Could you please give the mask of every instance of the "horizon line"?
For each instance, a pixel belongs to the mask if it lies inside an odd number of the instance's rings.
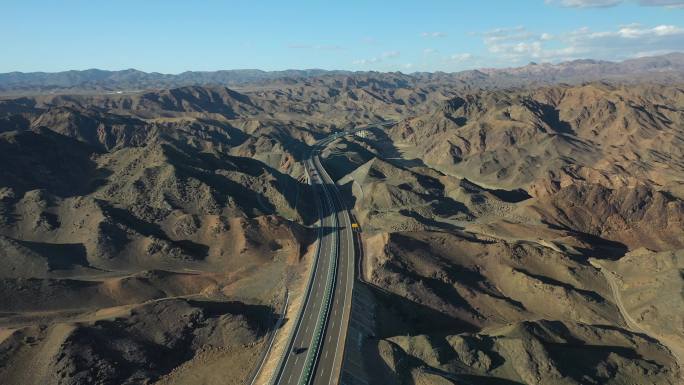
[[[684,55],[684,51],[673,51],[659,55],[652,55],[630,58],[618,61],[587,58],[580,58],[552,63],[554,62],[539,62],[531,61],[526,64],[522,64],[517,66],[493,67],[476,67],[455,71],[422,71],[404,72],[400,70],[392,71],[370,70],[356,70],[334,69],[312,68],[305,68],[301,69],[291,68],[279,70],[267,70],[256,68],[239,68],[208,70],[187,70],[175,73],[168,73],[156,71],[149,71],[141,70],[131,67],[123,69],[103,69],[94,67],[83,69],[72,69],[56,71],[26,71],[17,70],[5,72],[0,72],[0,75],[15,74],[56,74],[68,72],[85,72],[90,71],[113,72],[119,72],[134,71],[149,74],[155,74],[169,76],[177,76],[188,73],[204,73],[248,71],[256,71],[267,73],[290,72],[288,71],[299,72],[315,71],[326,72],[367,73],[399,73],[407,75],[425,73],[439,73],[452,74],[470,71],[489,70],[501,70],[526,67],[532,65],[546,65],[555,66],[580,61],[593,61],[599,63],[620,63],[635,60],[662,57],[676,54],[680,54]]]

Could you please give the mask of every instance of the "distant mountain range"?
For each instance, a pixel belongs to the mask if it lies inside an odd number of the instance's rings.
[[[90,91],[114,91],[177,87],[195,85],[212,85],[233,86],[279,82],[296,82],[319,77],[330,78],[361,77],[403,79],[402,83],[421,83],[430,82],[451,83],[480,88],[495,88],[528,85],[532,83],[574,83],[597,80],[646,80],[667,82],[684,80],[684,53],[671,53],[665,55],[633,59],[617,62],[590,60],[577,60],[555,64],[545,63],[541,64],[531,63],[525,66],[509,68],[488,68],[450,73],[438,72],[433,73],[419,72],[410,74],[392,73],[340,71],[330,71],[318,69],[274,71],[264,71],[252,69],[211,71],[189,71],[178,74],[147,73],[133,69],[110,71],[94,69],[51,73],[41,72],[13,72],[0,74],[0,93]]]
[[[230,86],[291,78],[299,79],[332,74],[351,74],[351,72],[339,71],[329,71],[317,69],[305,70],[267,71],[252,69],[212,71],[189,71],[178,74],[165,74],[154,72],[145,72],[133,69],[129,69],[118,71],[111,71],[95,69],[89,69],[80,71],[75,70],[51,73],[43,72],[33,72],[29,73],[17,72],[4,73],[0,74],[0,91],[43,90],[77,89],[90,90],[124,90],[158,88],[170,88],[195,85],[219,85]]]

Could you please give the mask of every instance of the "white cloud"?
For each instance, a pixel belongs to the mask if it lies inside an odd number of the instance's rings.
[[[669,8],[680,8],[684,7],[684,0],[639,0],[639,4],[643,6],[663,6]]]
[[[652,50],[650,51],[641,51],[636,53],[631,56],[633,58],[639,58],[644,57],[657,56],[667,54],[673,52],[670,50]]]
[[[533,33],[521,26],[511,28],[500,28],[482,33],[483,41],[489,52],[505,60],[512,61],[517,61],[523,58],[533,58],[537,59],[543,56],[544,52],[542,42],[550,40],[554,37],[547,33],[539,34]]]
[[[378,63],[381,60],[377,58],[370,58],[368,59],[362,59],[354,60],[353,63],[355,65],[365,65]]]
[[[424,55],[429,55],[437,52],[437,50],[433,48],[426,48],[422,51]]]
[[[400,52],[398,51],[386,51],[388,52],[383,52],[381,55],[382,58],[395,58],[400,56]]]
[[[621,60],[632,57],[639,53],[643,56],[653,53],[663,53],[684,50],[684,28],[674,25],[658,25],[649,27],[638,24],[621,25],[614,30],[594,31],[586,27],[565,33],[559,33],[552,36],[545,33],[539,34],[531,33],[523,28],[498,29],[480,34],[487,49],[493,56],[501,62],[512,63],[534,60],[539,60],[555,62],[580,58],[599,58],[609,60]]]
[[[420,34],[422,37],[429,38],[440,38],[445,37],[448,35],[444,32],[423,32]]]
[[[485,44],[490,45],[498,44],[509,41],[514,41],[527,40],[536,37],[536,36],[528,31],[522,26],[511,28],[499,28],[492,30],[479,34],[484,37]]]
[[[463,62],[472,59],[473,55],[469,53],[459,53],[457,54],[453,54],[449,57],[452,61],[457,62]]]
[[[291,44],[287,47],[293,49],[303,49],[324,50],[339,50],[343,49],[341,46],[337,45],[327,45],[305,44]]]
[[[650,29],[646,29],[639,27],[625,27],[618,30],[617,35],[624,38],[637,38],[648,35],[665,36],[677,34],[682,32],[682,29],[675,26],[669,25],[660,25]]]
[[[584,55],[589,56],[601,55],[609,59],[616,60],[632,57],[639,52],[668,52],[684,50],[684,28],[672,25],[659,25],[652,28],[634,25],[626,27],[622,27],[615,31],[604,31],[594,32],[585,30],[574,33],[567,38],[566,44],[573,47]]]
[[[558,5],[562,7],[577,8],[604,8],[616,6],[629,1],[622,0],[545,0],[546,4]],[[684,8],[684,0],[632,0],[642,6],[656,6],[670,8]]]
[[[555,4],[559,5],[563,7],[580,8],[603,7],[611,7],[620,4],[624,0],[546,0],[546,4]]]
[[[352,62],[355,65],[365,65],[376,64],[388,59],[398,58],[400,55],[400,51],[386,51],[375,57],[364,59],[359,59]]]
[[[659,25],[652,28],[645,28],[638,24],[632,24],[632,25],[620,27],[617,31],[609,31],[595,32],[593,33],[586,29],[580,31],[573,36],[586,37],[593,39],[611,37],[617,37],[625,39],[633,39],[650,37],[653,38],[673,36],[680,36],[684,34],[684,29],[673,25]]]

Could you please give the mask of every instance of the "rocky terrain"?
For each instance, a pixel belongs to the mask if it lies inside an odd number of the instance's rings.
[[[305,83],[339,84],[348,82],[350,78],[382,83],[383,88],[414,88],[428,85],[470,88],[526,87],[536,85],[608,80],[621,81],[647,80],[666,83],[683,81],[684,53],[673,52],[665,55],[638,58],[617,62],[583,59],[554,64],[548,63],[531,63],[527,66],[508,68],[485,68],[449,73],[414,72],[410,74],[354,71],[329,71],[317,69],[301,70],[263,71],[254,69],[213,71],[188,71],[178,74],[149,73],[132,69],[109,71],[95,69],[51,73],[41,72],[18,72],[0,73],[0,94],[70,93],[112,93],[138,91],[146,89],[165,89],[192,86],[266,87],[294,85]]]
[[[0,277],[2,344],[0,356],[0,382],[22,384],[140,383],[161,380],[165,383],[183,383],[188,376],[204,378],[205,383],[241,383],[249,375],[281,307],[285,288],[306,269],[302,259],[312,244],[313,234],[306,228],[312,214],[298,159],[315,134],[305,121],[301,126],[255,118],[263,109],[245,96],[227,89],[186,88],[117,98],[97,97],[26,98],[2,101],[3,121],[0,137],[0,258],[4,267]],[[235,363],[238,370],[220,364],[227,359]]]
[[[364,229],[365,255],[362,264],[362,277],[377,294],[376,335],[364,344],[374,382],[391,377],[397,383],[652,384],[681,383],[682,347],[681,308],[684,205],[682,155],[684,95],[680,86],[591,83],[577,86],[560,85],[518,90],[464,92],[426,113],[417,113],[384,130],[371,129],[353,138],[340,140],[327,150],[327,161]]]
[[[19,75],[0,77],[7,95],[0,99],[0,319],[0,384],[244,383],[250,376],[281,308],[284,292],[302,283],[314,241],[314,210],[301,163],[311,144],[330,133],[372,122],[391,120],[397,123],[336,140],[323,153],[325,164],[361,225],[364,247],[360,279],[374,295],[374,331],[362,344],[369,383],[424,384],[676,384],[683,383],[682,274],[684,251],[684,95],[680,54],[621,63],[579,62],[462,74],[290,73],[233,81],[241,86],[227,89],[225,78],[188,76],[195,84],[162,83],[140,74],[101,75],[81,81],[28,81]],[[132,86],[146,90],[116,93],[104,91]],[[621,81],[623,74],[638,74],[641,81]],[[558,79],[577,84],[556,84]]]

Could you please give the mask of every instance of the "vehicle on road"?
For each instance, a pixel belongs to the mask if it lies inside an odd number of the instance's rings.
[[[292,352],[297,355],[302,353],[306,351],[307,349],[307,347],[293,347]]]

